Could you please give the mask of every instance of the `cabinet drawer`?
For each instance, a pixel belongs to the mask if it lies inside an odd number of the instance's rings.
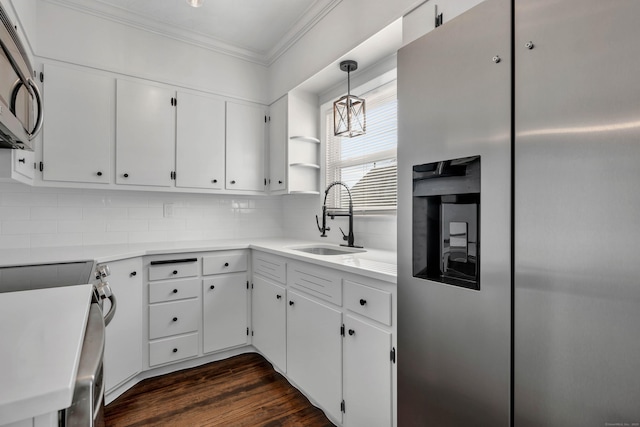
[[[387,325],[391,325],[391,293],[389,292],[345,280],[345,307],[354,312]]]
[[[198,330],[198,325],[200,317],[200,299],[189,299],[191,300],[178,301],[149,305],[149,339],[153,339],[162,337],[190,332]]]
[[[342,280],[339,274],[330,269],[318,268],[303,264],[289,263],[287,266],[288,284],[293,287],[308,293],[314,296],[338,305],[342,305]]]
[[[164,339],[149,343],[149,365],[152,366],[172,362],[191,357],[197,356],[198,352],[198,334],[195,333],[187,335]]]
[[[247,256],[246,252],[226,252],[220,254],[203,257],[203,275],[207,275],[229,273],[243,271],[247,271]]]
[[[177,300],[199,297],[199,278],[176,281],[160,282],[155,282],[149,283],[149,303],[153,303]]]
[[[198,265],[196,257],[185,260],[176,260],[175,262],[165,261],[158,261],[163,263],[149,265],[148,270],[148,277],[150,281],[157,280],[180,278],[198,276]]]
[[[253,262],[252,264],[253,272],[283,284],[286,283],[286,262],[284,258],[279,257],[259,252],[253,252]]]

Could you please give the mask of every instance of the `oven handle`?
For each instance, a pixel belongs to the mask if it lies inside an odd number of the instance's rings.
[[[116,299],[114,295],[112,293],[108,298],[111,304],[111,306],[109,310],[104,316],[104,321],[106,327],[109,323],[110,323],[114,316],[116,311],[117,305]]]

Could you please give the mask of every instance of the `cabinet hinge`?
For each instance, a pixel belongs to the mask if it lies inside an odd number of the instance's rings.
[[[175,171],[171,171],[170,173],[170,177],[172,180],[176,180],[176,173]]]
[[[340,329],[340,335],[344,337],[345,335],[345,325],[343,324]]]
[[[249,282],[247,279],[246,284],[246,289],[249,289]]]
[[[249,333],[249,329],[247,326],[246,330],[246,334],[248,337]]]
[[[396,362],[396,352],[395,347],[392,347],[390,354],[390,358],[391,362],[395,364]]]
[[[172,96],[171,101],[171,105],[173,106],[177,106],[177,98],[173,98]]]
[[[40,82],[43,83],[44,81],[44,73],[42,72],[41,71],[39,75],[40,79]]]
[[[265,123],[267,123],[267,117],[265,114],[264,119]]]
[[[267,184],[267,180],[265,177],[264,182],[265,187]]]
[[[254,332],[252,329],[251,334],[252,338],[254,336]]]
[[[340,404],[340,408],[342,413],[346,413],[346,405],[344,400],[342,400]]]
[[[42,172],[44,168],[44,166],[43,162],[40,162],[39,165],[39,171]]]

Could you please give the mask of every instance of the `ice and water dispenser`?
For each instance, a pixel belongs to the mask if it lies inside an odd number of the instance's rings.
[[[413,166],[413,276],[419,278],[477,290],[480,290],[480,156],[474,156]]]

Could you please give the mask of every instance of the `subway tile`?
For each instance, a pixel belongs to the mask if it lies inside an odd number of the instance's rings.
[[[3,206],[50,206],[54,207],[57,206],[57,193],[39,193],[23,192],[19,193],[4,193],[1,202]]]
[[[172,230],[186,230],[186,219],[164,218],[162,219],[149,219],[149,231]]]
[[[15,234],[36,234],[57,233],[57,221],[49,221],[29,220],[25,221],[19,220],[10,220],[8,221],[2,221],[2,234],[8,235]]]
[[[0,249],[17,249],[30,248],[31,246],[30,235],[0,235]]]
[[[122,207],[118,208],[102,207],[83,207],[82,210],[83,219],[126,219],[128,211],[127,208]]]
[[[133,219],[139,219],[164,218],[164,212],[161,206],[155,207],[139,207],[127,208],[128,214],[128,218]]]
[[[106,230],[110,232],[118,232],[122,231],[126,232],[133,231],[149,231],[149,225],[148,220],[144,219],[118,219],[116,220],[107,220],[106,226]]]
[[[0,206],[0,220],[26,220],[30,219],[30,208],[25,206]]]
[[[31,207],[31,219],[71,220],[79,220],[83,218],[83,213],[82,208],[78,207]]]
[[[81,246],[83,242],[82,237],[82,233],[58,233],[56,234],[34,234],[30,235],[31,246],[32,248],[45,247],[70,246]]]
[[[104,232],[106,229],[106,220],[58,220],[58,233],[75,233],[80,232],[84,233],[95,232]]]
[[[124,244],[128,243],[128,237],[129,237],[127,232],[89,232],[87,233],[83,233],[83,244],[86,246],[92,245],[115,244]]]

